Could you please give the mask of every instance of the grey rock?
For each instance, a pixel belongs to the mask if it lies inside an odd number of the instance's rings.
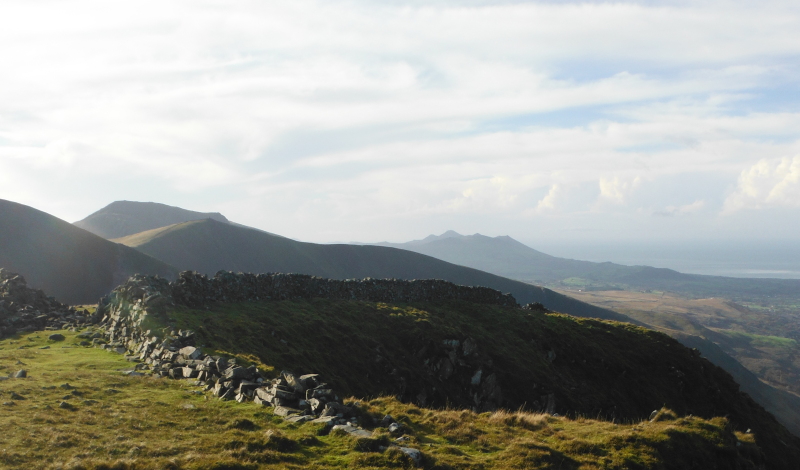
[[[66,339],[64,335],[56,333],[57,334],[53,334],[49,335],[48,339],[52,341],[63,341]]]
[[[249,378],[250,372],[246,368],[240,367],[232,367],[225,371],[224,377],[231,380],[241,380]]]
[[[284,417],[295,414],[299,415],[303,412],[300,410],[282,406],[276,406],[273,411],[275,415]]]
[[[319,424],[323,424],[327,426],[334,426],[334,421],[338,418],[332,417],[319,417],[309,421],[310,423]]]
[[[27,371],[23,369],[22,369],[13,374],[12,378],[26,378],[27,376]]]
[[[476,386],[480,385],[481,380],[483,371],[480,369],[475,372],[471,379],[471,385]]]
[[[293,373],[283,371],[281,375],[284,380],[288,386],[295,392],[301,394],[305,392],[305,388],[299,379]]]
[[[227,390],[227,388],[223,385],[221,383],[217,383],[214,387],[212,391],[212,394],[217,397],[222,397],[220,396],[224,395]]]
[[[248,396],[252,396],[253,392],[258,388],[259,384],[255,382],[247,381],[242,381],[239,386],[237,392],[244,394],[248,394]]]
[[[308,400],[312,398],[319,398],[328,399],[333,396],[333,390],[324,388],[319,388],[315,389],[306,391],[306,399]]]
[[[417,449],[406,447],[399,447],[399,450],[409,457],[415,466],[417,467],[421,466],[422,462],[422,453]]]
[[[340,430],[345,432],[353,436],[360,437],[372,437],[373,433],[351,425],[347,424],[341,425],[338,424],[333,426],[332,431]]]
[[[395,422],[392,422],[388,427],[388,431],[391,433],[395,433],[401,430],[403,428],[402,427],[399,423]]]
[[[380,422],[380,426],[385,428],[389,426],[391,424],[395,422],[394,418],[390,415],[388,415],[388,414],[384,416]]]
[[[179,350],[180,354],[185,357],[192,360],[197,359],[202,355],[202,352],[198,349],[192,346],[187,346]]]
[[[285,421],[293,423],[303,423],[305,422],[314,420],[314,416],[304,415],[291,415],[287,417],[286,416]]]
[[[303,386],[307,389],[314,388],[320,385],[320,378],[319,374],[307,374],[299,377],[299,380]]]
[[[262,387],[255,389],[255,395],[261,399],[263,401],[267,403],[272,403],[275,397],[268,389]]]

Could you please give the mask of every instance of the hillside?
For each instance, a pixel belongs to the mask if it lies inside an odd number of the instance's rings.
[[[550,309],[580,316],[632,321],[623,315],[586,304],[548,289],[504,278],[477,270],[441,261],[431,257],[387,247],[348,245],[326,245],[301,242],[206,219],[156,229],[114,240],[184,270],[191,270],[211,275],[220,270],[261,273],[271,272],[300,273],[336,279],[365,278],[432,279],[444,279],[461,285],[484,286],[510,293],[521,303],[540,302]]]
[[[738,388],[731,376],[664,334],[629,325],[509,307],[497,291],[494,296],[443,282],[419,281],[333,281],[301,275],[252,275],[220,273],[212,279],[186,272],[171,284],[156,278],[135,277],[114,291],[97,308],[104,316],[111,350],[124,345],[148,362],[157,374],[192,376],[172,363],[194,367],[195,362],[177,360],[165,347],[181,348],[191,341],[213,356],[236,354],[251,361],[270,378],[282,370],[320,373],[328,385],[319,387],[362,398],[390,395],[421,407],[491,411],[498,408],[554,413],[578,420],[583,417],[620,423],[638,423],[664,405],[679,417],[690,415],[710,420],[726,415],[731,431],[751,431],[766,460],[766,468],[792,468],[800,458],[800,442]],[[450,442],[480,443],[485,432],[473,429]],[[590,446],[576,449],[579,454],[592,454],[597,466],[615,466]],[[671,450],[678,455],[694,445],[694,439],[675,429],[683,443]],[[407,303],[367,300],[374,297],[393,297],[400,293]],[[461,292],[472,292],[481,303],[453,299]],[[618,462],[616,468],[660,468],[631,462]],[[726,468],[719,463],[702,468]],[[274,406],[289,406],[284,399]]]
[[[400,439],[403,445],[423,449],[422,468],[431,470],[540,468],[567,469],[609,467],[623,469],[656,468],[682,470],[695,463],[696,468],[729,470],[755,468],[764,464],[765,452],[756,445],[757,435],[733,430],[725,418],[676,417],[664,408],[656,420],[627,423],[516,412],[477,413],[467,410],[438,410],[402,403],[388,396],[359,401],[360,421],[374,436],[356,439],[340,432],[329,432],[324,425],[288,423],[275,414],[273,409],[242,402],[213,400],[190,381],[121,375],[133,365],[121,355],[80,345],[93,330],[78,333],[65,330],[45,333],[38,332],[0,341],[3,373],[16,373],[15,367],[26,367],[28,378],[3,381],[4,404],[0,424],[4,430],[0,466],[10,469],[109,469],[238,470],[285,469],[414,468],[401,452],[381,448]],[[402,431],[391,434],[374,423],[388,414],[402,424]],[[47,340],[50,333],[64,335],[64,342]],[[236,362],[247,365],[245,357],[237,357]],[[779,470],[792,467],[779,465],[770,467]]]
[[[75,304],[95,302],[134,273],[156,274],[173,279],[177,272],[173,267],[131,248],[111,242],[43,212],[24,205],[0,199],[0,267],[22,274],[31,286],[42,289],[62,302]]]
[[[753,311],[721,298],[689,299],[674,295],[626,291],[594,291],[588,292],[562,291],[583,301],[614,310],[637,320],[651,328],[665,332],[687,346],[698,348],[704,356],[730,373],[747,393],[772,413],[795,434],[800,436],[800,382],[798,378],[798,342],[789,338],[797,336],[797,318],[785,318],[773,312]]]
[[[192,211],[181,208],[153,202],[116,201],[73,224],[106,239],[117,238],[160,227],[194,220],[211,219],[224,223],[229,223],[228,219],[220,213],[207,213]]]

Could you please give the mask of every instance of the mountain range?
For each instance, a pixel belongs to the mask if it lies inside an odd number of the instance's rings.
[[[379,242],[372,245],[397,248],[431,256],[452,263],[477,269],[501,276],[541,285],[550,285],[557,282],[580,286],[592,290],[606,290],[624,288],[646,289],[676,292],[696,297],[725,296],[734,298],[744,296],[795,296],[800,290],[800,279],[748,279],[680,273],[670,269],[647,266],[629,266],[607,262],[600,263],[555,257],[533,249],[508,236],[489,237],[480,234],[462,235],[452,231],[448,231],[439,236],[431,235],[423,239],[402,243]]]

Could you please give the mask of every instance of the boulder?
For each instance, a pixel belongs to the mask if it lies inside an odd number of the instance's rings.
[[[405,447],[399,447],[399,450],[404,454],[409,457],[409,458],[417,468],[422,465],[422,453],[417,449]]]
[[[193,360],[197,359],[203,354],[200,350],[192,346],[187,346],[180,349],[179,352],[180,354],[188,359]]]
[[[224,378],[231,380],[242,380],[250,378],[250,372],[246,368],[234,366],[226,370],[224,374]]]
[[[53,334],[49,335],[48,339],[52,341],[63,341],[66,339],[64,335],[56,333],[57,334]]]
[[[285,417],[291,415],[298,415],[302,414],[302,411],[297,409],[281,406],[276,406],[273,411],[274,415]]]

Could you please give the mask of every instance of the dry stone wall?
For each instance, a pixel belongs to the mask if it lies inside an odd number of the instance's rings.
[[[80,327],[96,322],[97,318],[90,315],[87,310],[74,308],[61,303],[53,298],[48,296],[41,290],[28,287],[26,281],[22,275],[0,268],[0,338],[27,331],[67,329],[76,327]]]
[[[488,288],[464,286],[441,280],[409,280],[385,279],[335,280],[299,274],[248,274],[220,271],[212,278],[189,271],[180,274],[178,279],[172,284],[172,295],[175,302],[186,306],[197,307],[213,302],[234,302],[256,300],[279,300],[321,298],[344,300],[357,300],[374,302],[403,303],[452,300],[459,300],[512,307],[519,307],[512,295]]]

